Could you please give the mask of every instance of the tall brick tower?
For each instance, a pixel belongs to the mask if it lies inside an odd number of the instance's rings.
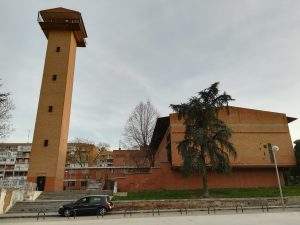
[[[27,179],[29,182],[33,182],[37,184],[37,189],[45,191],[59,191],[63,190],[63,185],[67,146],[70,113],[76,52],[76,47],[86,47],[85,39],[87,35],[80,12],[75,11],[63,8],[54,8],[40,11],[38,15],[38,21],[48,41],[42,81],[34,133],[28,174]]]

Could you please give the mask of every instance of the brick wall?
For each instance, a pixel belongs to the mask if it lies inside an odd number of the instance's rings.
[[[270,206],[280,206],[281,204],[280,198],[248,198],[244,199],[244,198],[212,199],[178,199],[156,200],[144,200],[122,201],[114,201],[115,206],[114,211],[135,210],[140,210],[163,209],[196,209],[194,208],[201,209],[207,209],[207,207],[226,208],[234,208],[237,206],[243,205],[243,207],[255,207],[268,204]],[[285,203],[289,203],[291,198],[284,198]],[[296,200],[297,204],[300,200]],[[157,213],[157,211],[154,212]]]
[[[113,166],[131,166],[140,167],[148,165],[147,161],[146,160],[145,151],[141,150],[113,150],[112,154],[113,160]]]
[[[148,173],[136,173],[128,174],[123,177],[115,178],[118,183],[118,191],[131,191],[152,190],[167,189],[171,190],[188,189],[198,189],[202,187],[202,179],[201,175],[196,175],[188,177],[184,177],[179,171],[172,169],[169,163],[161,163],[159,168],[154,168]],[[208,184],[210,188],[235,188],[258,187],[272,187],[277,185],[277,182],[274,168],[234,168],[230,174],[220,174],[213,172],[209,173]]]

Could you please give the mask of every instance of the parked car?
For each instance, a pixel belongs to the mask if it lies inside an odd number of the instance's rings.
[[[59,208],[58,212],[60,215],[68,217],[68,216],[81,215],[95,214],[99,215],[103,215],[112,210],[113,206],[110,196],[106,195],[93,195],[89,196],[85,196],[74,202],[67,204],[64,205]]]

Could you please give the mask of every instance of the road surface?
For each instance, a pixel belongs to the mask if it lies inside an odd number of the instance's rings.
[[[4,219],[0,220],[0,224],[33,225],[31,224],[42,225],[69,225],[73,224],[80,225],[92,225],[96,224],[107,225],[177,225],[175,224],[182,225],[218,225],[222,224],[237,225],[254,225],[258,224],[267,225],[300,225],[300,212],[281,212],[261,213],[232,214],[214,215],[215,214],[207,215],[189,215],[167,214],[163,214],[159,216],[143,215],[128,217],[124,217],[120,215],[116,217],[106,217],[102,218],[90,217],[80,217],[75,219],[71,218],[47,218],[43,220],[36,221],[36,219]]]

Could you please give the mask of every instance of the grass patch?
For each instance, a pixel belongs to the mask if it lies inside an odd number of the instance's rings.
[[[132,192],[128,192],[128,195],[125,197],[115,196],[113,200],[148,200],[171,199],[185,199],[198,198],[202,198],[202,190],[200,189],[198,190],[164,190],[150,191]],[[279,192],[278,188],[242,188],[238,189],[228,188],[223,189],[210,189],[210,197],[214,198],[234,198],[267,197],[279,197]],[[300,186],[290,186],[286,187],[283,187],[283,192],[284,196],[300,196]]]

